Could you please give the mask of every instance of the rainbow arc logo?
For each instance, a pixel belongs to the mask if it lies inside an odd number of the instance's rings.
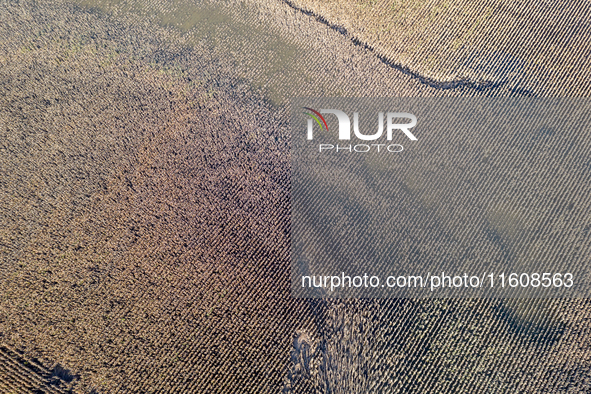
[[[327,131],[328,131],[328,127],[326,122],[323,116],[317,111],[313,109],[308,107],[303,108],[307,110],[312,112],[308,113],[304,112],[304,114],[311,116],[316,122],[319,126],[321,130],[323,129],[322,125],[323,123],[326,130]],[[308,140],[311,140],[313,138],[312,133],[312,126],[311,128],[312,123],[312,119],[308,119]]]

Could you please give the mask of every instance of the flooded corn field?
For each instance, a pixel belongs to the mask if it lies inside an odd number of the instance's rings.
[[[572,133],[541,127],[531,134],[516,129],[508,146],[487,135],[454,149],[437,149],[445,133],[422,145],[425,149],[396,166],[375,155],[363,162],[375,175],[355,173],[353,178],[306,196],[305,214],[293,213],[292,140],[294,130],[337,131],[335,110],[294,127],[290,106],[299,98],[455,99],[460,100],[577,98],[588,105],[591,42],[590,9],[588,2],[516,2],[316,0],[76,0],[32,1],[0,1],[0,393],[515,393],[583,393],[591,390],[591,305],[586,297],[503,298],[335,297],[326,292],[310,298],[292,294],[292,232],[298,219],[314,238],[314,250],[329,261],[343,262],[355,255],[341,239],[352,217],[339,213],[340,223],[313,221],[336,192],[355,212],[396,199],[399,203],[379,235],[392,242],[391,253],[402,262],[446,257],[481,267],[483,258],[521,268],[537,262],[573,262],[585,268],[591,255],[591,186],[590,125],[582,121]],[[583,104],[575,111],[581,119],[590,119]],[[498,146],[509,147],[513,155],[499,156]],[[325,171],[339,175],[342,168],[333,165]],[[372,133],[379,117],[370,112]],[[393,123],[384,107],[386,129]],[[404,135],[406,154],[412,145]],[[360,220],[359,226],[380,226]]]

